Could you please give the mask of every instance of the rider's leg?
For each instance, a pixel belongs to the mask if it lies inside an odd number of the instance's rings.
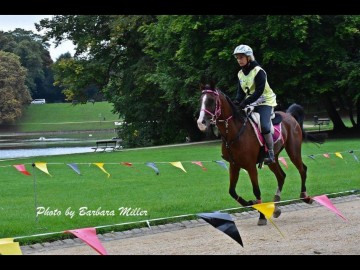
[[[273,147],[274,149],[274,145],[272,135],[270,132],[270,127],[271,127],[270,123],[270,119],[272,112],[273,108],[270,106],[264,105],[260,105],[255,108],[255,111],[259,112],[260,116],[261,132],[265,140],[267,148],[268,148],[268,153],[269,157],[264,159],[264,163],[267,165],[275,162],[274,152]]]
[[[264,138],[265,139],[268,150],[268,158],[264,158],[264,163],[267,165],[275,162],[274,152],[273,147],[274,145],[272,135],[273,134],[269,133],[267,134],[263,134]]]

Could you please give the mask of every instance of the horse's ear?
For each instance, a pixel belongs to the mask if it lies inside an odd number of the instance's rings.
[[[200,91],[204,90],[205,89],[205,85],[201,82],[199,85]]]

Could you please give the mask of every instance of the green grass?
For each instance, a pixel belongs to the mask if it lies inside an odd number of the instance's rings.
[[[32,104],[28,107],[23,116],[24,117],[15,124],[19,126],[20,132],[54,131],[84,130],[110,129],[115,128],[114,121],[119,121],[119,116],[112,113],[113,105],[107,102],[97,102],[93,104],[91,103],[73,105],[68,103]]]
[[[213,161],[221,159],[220,141],[206,144],[184,146],[142,149],[105,153],[94,153],[41,157],[2,161],[0,163],[1,176],[0,181],[0,213],[1,217],[0,238],[27,236],[79,228],[100,226],[168,217],[220,210],[240,206],[228,194],[229,175],[225,169]],[[360,140],[350,139],[348,140],[330,140],[319,147],[311,143],[303,143],[303,159],[308,168],[307,188],[310,196],[360,189],[360,165],[348,151],[353,150],[360,159]],[[284,151],[280,154],[285,158],[290,168],[283,167],[287,175],[281,200],[298,199],[300,192],[300,177]],[[271,201],[277,187],[275,177],[267,167],[259,171],[259,178],[263,202]],[[242,170],[236,191],[247,200],[254,199],[248,175]],[[60,216],[39,215],[37,223],[35,219],[34,192],[34,176],[36,179],[37,205],[62,212]],[[115,216],[79,216],[79,207],[91,209],[114,210]],[[129,216],[119,215],[119,207],[139,208],[148,212],[148,216]],[[31,239],[27,238],[19,239],[22,243],[35,242],[68,237],[63,234],[56,234],[46,237]],[[31,166],[32,162],[45,162],[52,177]],[[14,169],[12,164],[24,164],[32,176],[25,176]],[[77,163],[82,175],[77,175],[66,163]],[[111,174],[110,178],[96,166],[91,163],[103,162],[105,170]],[[173,166],[169,162],[181,161],[187,173]],[[146,162],[155,162],[160,172],[158,176],[152,168],[145,165]],[[99,230],[98,233],[110,230],[122,230],[130,226],[117,226]],[[201,161],[208,171],[203,171],[200,167],[191,163],[191,161]],[[72,218],[64,214],[69,207],[77,214]],[[126,167],[120,162],[132,162],[134,167]],[[138,223],[131,227],[143,227],[146,223]],[[341,152],[343,159],[335,156],[334,152]],[[324,153],[330,153],[330,159],[323,157]],[[307,157],[314,154],[315,160]]]

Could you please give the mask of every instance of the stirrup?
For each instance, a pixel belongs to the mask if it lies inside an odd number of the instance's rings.
[[[275,163],[275,160],[270,158],[264,158],[264,163],[265,165],[269,165]]]
[[[269,165],[275,163],[274,151],[273,150],[269,150],[268,153],[268,157],[265,157],[264,159],[264,163],[265,165]]]

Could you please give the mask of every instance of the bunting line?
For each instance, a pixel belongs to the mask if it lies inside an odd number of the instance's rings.
[[[340,154],[342,157],[342,154],[349,153],[353,155],[354,155],[354,152],[360,152],[360,148],[359,150],[345,150],[340,152],[328,153],[330,152],[325,153],[306,155],[302,155],[302,159],[303,158],[311,156],[313,158],[314,158],[318,156],[323,156],[327,158],[331,155],[336,155],[336,153]],[[45,164],[54,165],[63,165],[68,163],[53,162],[50,162]],[[90,165],[94,163],[92,162],[85,162],[81,163],[75,163],[78,165]],[[142,165],[146,163],[147,162],[131,162],[132,165]],[[104,165],[115,165],[120,163],[118,162],[111,162],[107,163],[104,163]],[[157,161],[156,164],[167,164],[170,162],[168,161]],[[211,163],[215,161],[211,160],[205,160],[203,161],[199,161],[197,162],[207,163]],[[0,168],[9,167],[14,166],[12,165],[2,165],[4,166],[0,166]],[[183,163],[192,163],[195,161],[180,161]],[[356,154],[354,158],[357,162],[360,162],[357,158]],[[32,165],[32,163],[22,163],[25,165]],[[280,158],[289,159],[289,157],[278,157]],[[14,159],[9,159],[7,160],[1,160],[4,161],[12,160]],[[121,162],[124,163],[130,163],[128,162]]]

